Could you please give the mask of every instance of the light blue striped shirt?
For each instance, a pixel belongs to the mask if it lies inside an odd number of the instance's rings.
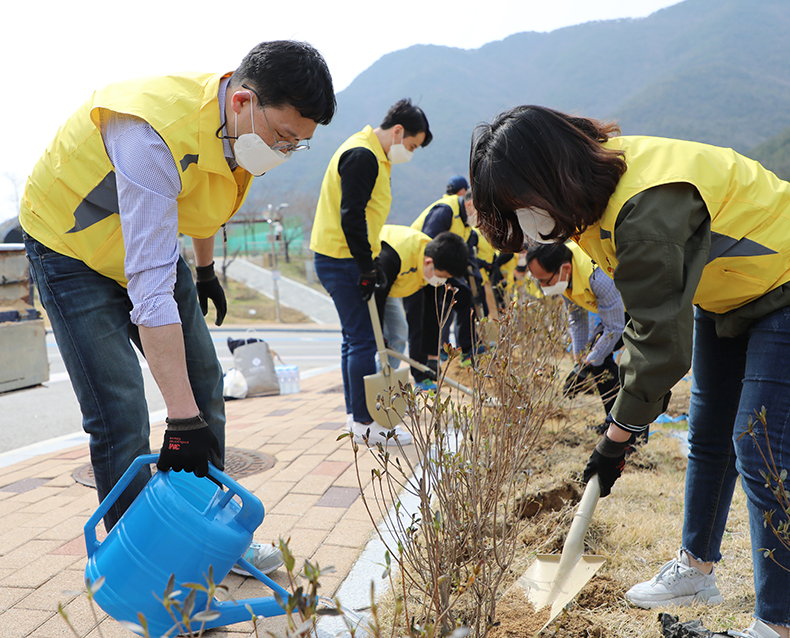
[[[603,325],[603,333],[585,359],[587,363],[593,366],[600,366],[613,349],[624,330],[625,325],[624,310],[622,299],[613,282],[600,268],[595,268],[589,279],[590,288],[597,298],[598,306],[598,314]],[[574,357],[578,356],[589,343],[589,332],[588,311],[573,303],[566,297],[565,300],[569,306],[569,329],[571,336]]]
[[[133,324],[146,327],[156,327],[182,322],[173,295],[176,278],[176,267],[179,256],[177,198],[181,190],[181,182],[174,157],[161,136],[145,120],[129,115],[102,110],[101,131],[107,153],[115,169],[119,206],[125,253],[124,269],[128,282],[128,294],[134,306],[130,314]],[[226,89],[230,78],[225,78],[220,83],[218,94],[220,113],[224,114]],[[224,153],[230,165],[235,166],[229,142],[223,139]]]

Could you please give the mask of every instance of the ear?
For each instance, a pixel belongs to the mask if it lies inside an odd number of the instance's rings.
[[[251,102],[252,96],[250,91],[244,89],[240,89],[235,92],[232,96],[231,101],[231,107],[237,114],[241,112],[243,106],[249,102]]]
[[[404,126],[397,124],[392,127],[392,144],[402,143],[405,133]],[[397,138],[400,141],[396,141]]]

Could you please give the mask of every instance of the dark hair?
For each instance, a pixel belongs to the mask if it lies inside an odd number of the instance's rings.
[[[466,273],[469,256],[469,251],[466,243],[461,236],[449,231],[445,231],[440,233],[426,245],[425,256],[433,259],[434,268],[450,273],[454,277],[461,277]]]
[[[537,260],[538,264],[547,272],[556,273],[565,262],[572,263],[573,255],[569,247],[563,243],[556,244],[540,244],[529,247],[526,257],[528,265],[533,260]]]
[[[279,107],[290,104],[304,117],[324,126],[330,123],[336,111],[336,101],[330,72],[322,55],[308,43],[288,40],[261,42],[249,52],[231,76],[230,84],[237,87],[244,83],[250,85],[261,99],[260,106]]]
[[[405,136],[415,136],[422,132],[425,132],[425,139],[420,147],[427,147],[432,139],[432,133],[430,132],[428,120],[423,111],[420,107],[413,105],[410,99],[404,98],[395,103],[387,112],[380,126],[383,129],[389,129],[398,124],[404,126]]]
[[[517,253],[522,249],[524,237],[514,210],[533,206],[545,210],[557,222],[554,231],[545,238],[564,241],[600,219],[619,180],[627,168],[622,152],[605,149],[601,144],[620,132],[617,125],[604,123],[592,119],[572,116],[544,107],[528,105],[517,107],[498,115],[491,124],[479,124],[474,130],[470,160],[470,173],[480,228],[495,248]]]

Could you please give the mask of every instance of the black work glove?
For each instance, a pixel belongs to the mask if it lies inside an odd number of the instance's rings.
[[[196,267],[196,286],[200,307],[204,317],[208,312],[208,299],[211,299],[216,309],[217,313],[215,325],[221,326],[227,311],[227,304],[224,291],[214,271],[214,263],[207,266]]]
[[[381,268],[378,264],[374,264],[374,270],[365,273],[361,273],[358,282],[359,289],[362,295],[363,299],[367,302],[372,296],[377,289],[385,288],[387,284],[386,276]]]
[[[586,364],[582,363],[576,363],[573,368],[566,378],[563,389],[563,394],[571,398],[580,393],[591,391],[592,387],[591,381],[594,374],[592,368]]]
[[[608,496],[615,481],[620,477],[625,464],[625,451],[631,441],[619,442],[612,441],[605,433],[594,450],[584,470],[583,479],[586,484],[596,473],[599,477],[600,485],[600,494],[602,498]]]
[[[162,446],[157,464],[157,470],[164,471],[171,469],[175,471],[183,470],[194,473],[197,477],[204,477],[208,475],[208,465],[209,461],[220,470],[224,469],[219,443],[216,437],[200,414],[194,417],[186,419],[166,419],[167,425]]]

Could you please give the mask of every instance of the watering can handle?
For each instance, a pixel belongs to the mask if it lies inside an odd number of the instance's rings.
[[[260,525],[264,515],[264,509],[260,500],[230,477],[209,462],[209,475],[228,488],[220,500],[219,506],[224,507],[237,494],[242,501],[242,508],[234,519],[251,533]],[[159,454],[150,454],[137,457],[116,484],[102,501],[97,509],[85,524],[84,529],[88,558],[93,555],[100,545],[96,537],[95,528],[121,494],[134,478],[141,467],[146,464],[154,463],[158,460]]]
[[[120,479],[102,501],[97,509],[85,524],[84,529],[88,558],[90,558],[100,545],[96,537],[95,529],[99,522],[106,514],[143,465],[155,462],[158,458],[158,453],[138,456],[132,463]]]

